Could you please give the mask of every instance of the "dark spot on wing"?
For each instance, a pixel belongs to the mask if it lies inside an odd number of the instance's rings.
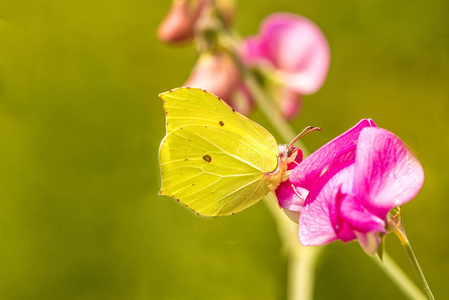
[[[220,126],[224,126],[224,122],[223,121],[219,121]]]
[[[204,158],[203,159],[207,162],[211,162],[211,158],[210,155],[206,155],[202,157]]]
[[[186,161],[188,161],[187,157],[185,160]]]
[[[232,111],[235,112],[235,111],[232,107]]]

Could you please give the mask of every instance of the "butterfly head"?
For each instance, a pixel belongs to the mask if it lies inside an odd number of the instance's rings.
[[[287,145],[278,145],[278,164],[275,170],[266,174],[266,175],[272,183],[270,189],[274,190],[276,188],[283,182],[287,180],[290,173],[288,166],[291,163],[297,158],[298,152],[298,148],[294,147],[295,142],[304,136],[316,130],[320,131],[322,128],[309,126],[307,127],[298,135]],[[302,154],[300,158],[302,161]]]

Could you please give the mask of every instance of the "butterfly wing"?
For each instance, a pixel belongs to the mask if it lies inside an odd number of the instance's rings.
[[[160,151],[160,160],[162,183],[161,194],[172,196],[199,214],[207,216],[221,216],[236,213],[248,207],[263,198],[269,191],[269,183],[263,174],[276,169],[278,149],[275,139],[261,126],[234,111],[226,104],[215,96],[202,90],[191,88],[180,88],[161,95],[166,113],[167,125],[167,134],[161,144]]]

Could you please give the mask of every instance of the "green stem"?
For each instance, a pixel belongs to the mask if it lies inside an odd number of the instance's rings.
[[[308,247],[300,246],[298,251],[292,252],[290,258],[289,283],[290,291],[289,289],[288,299],[301,299],[299,300],[308,299],[313,299],[316,269],[317,263],[324,247],[320,247],[316,246],[312,247]]]
[[[247,86],[256,102],[263,112],[266,117],[269,121],[275,128],[284,141],[287,142],[291,141],[296,135],[294,131],[279,111],[279,110],[267,96],[267,95],[260,87],[253,74],[246,70],[245,79],[245,83]]]
[[[394,232],[398,237],[399,238],[404,249],[418,279],[422,289],[426,295],[427,299],[435,299],[427,282],[418,262],[416,257],[408,240],[404,232],[400,228],[396,227],[394,231]]]
[[[304,247],[299,243],[298,234],[298,228],[297,224],[291,221],[280,209],[274,196],[271,193],[265,197],[264,201],[272,214],[275,220],[282,245],[282,252],[286,254],[288,258],[288,287],[287,291],[288,295],[287,299],[292,300],[309,300],[313,299],[313,295],[315,278],[316,264],[321,253],[324,247]]]
[[[289,264],[288,279],[288,299],[293,300],[308,300],[313,298],[314,281],[317,261],[323,247],[304,247],[299,243],[298,234],[298,226],[287,217],[280,209],[274,196],[270,193],[265,199],[265,203],[268,207],[274,218],[277,224],[278,231],[283,245],[283,250],[287,252]],[[279,110],[273,104],[256,80],[253,74],[245,70],[243,72],[246,84],[257,103],[273,126],[278,132],[284,141],[290,141],[294,139],[296,135],[294,131],[282,116]],[[298,145],[306,155],[308,154],[303,144]]]
[[[403,293],[407,297],[412,300],[425,300],[426,298],[424,294],[421,291],[415,284],[400,268],[388,254],[384,252],[382,262],[377,255],[372,257],[375,262],[384,272],[390,279]]]
[[[297,225],[288,218],[280,209],[274,196],[270,193],[265,199],[265,203],[274,217],[283,246],[283,250],[287,252],[289,260],[288,300],[309,300],[313,299],[313,291],[316,263],[322,248],[314,247],[303,247],[299,242]],[[278,132],[284,142],[289,142],[295,138],[296,134],[282,115],[279,110],[273,103],[270,98],[257,81],[253,73],[248,70],[242,63],[237,53],[237,36],[226,30],[218,34],[221,42],[220,45],[233,59],[245,83],[251,94],[262,111],[269,121]],[[296,145],[303,151],[303,155],[308,155],[306,148],[299,141]]]

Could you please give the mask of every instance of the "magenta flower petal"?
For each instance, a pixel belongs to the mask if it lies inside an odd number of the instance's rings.
[[[417,159],[404,143],[396,136],[392,133],[382,128],[365,128],[360,134],[356,157],[355,172],[355,187],[358,197],[363,200],[363,205],[379,217],[384,218],[389,211],[394,207],[405,203],[414,198],[423,185],[424,177],[424,173],[421,165]]]
[[[313,153],[302,162],[299,166],[294,169],[290,175],[290,181],[296,186],[302,187],[310,190],[313,186],[315,181],[328,170],[332,169],[332,165],[339,163],[346,160],[354,160],[354,156],[353,153],[356,148],[358,137],[363,128],[377,125],[370,119],[364,119],[344,133],[334,139]]]
[[[262,62],[270,63],[278,72],[285,83],[288,89],[300,94],[310,94],[316,92],[323,84],[328,72],[330,60],[330,52],[328,43],[324,35],[317,25],[308,19],[294,14],[286,13],[277,13],[271,15],[264,20],[261,26],[259,35],[246,40],[243,49],[243,58],[246,63],[251,64]]]
[[[331,213],[329,209],[332,205],[325,200],[330,200],[335,198],[336,191],[332,189],[324,188],[323,193],[330,195],[322,200],[324,201],[312,201],[305,204],[301,211],[299,223],[299,239],[301,244],[305,246],[314,245],[321,245],[329,243],[338,239],[338,237],[333,227],[331,220]]]
[[[281,110],[282,114],[289,120],[290,120],[297,116],[299,113],[301,109],[302,105],[302,100],[300,95],[291,90],[284,88],[283,97],[282,95]]]
[[[344,221],[348,223],[352,228],[352,229],[362,233],[366,233],[372,231],[385,233],[385,224],[384,220],[378,217],[372,213],[362,206],[359,199],[355,196],[347,194],[340,194],[337,201],[339,202],[339,207],[338,207],[340,215]]]
[[[289,180],[281,184],[275,191],[278,202],[281,207],[293,211],[300,211],[308,194],[308,190],[301,188],[295,188]]]
[[[352,164],[341,164],[338,169],[334,168],[333,172],[323,175],[316,183],[313,190],[309,194],[301,211],[299,226],[299,237],[302,245],[320,245],[325,244],[340,238],[338,232],[342,235],[349,235],[353,240],[354,236],[351,230],[345,230],[341,232],[343,228],[337,207],[337,195],[340,190],[346,191],[351,189],[351,181],[347,179],[352,178],[353,170]]]
[[[250,37],[245,39],[241,46],[242,49],[240,55],[243,62],[248,65],[253,65],[259,62],[266,60],[268,64],[269,60],[266,53],[265,48],[261,46],[261,39],[257,36],[253,36],[255,37]]]

